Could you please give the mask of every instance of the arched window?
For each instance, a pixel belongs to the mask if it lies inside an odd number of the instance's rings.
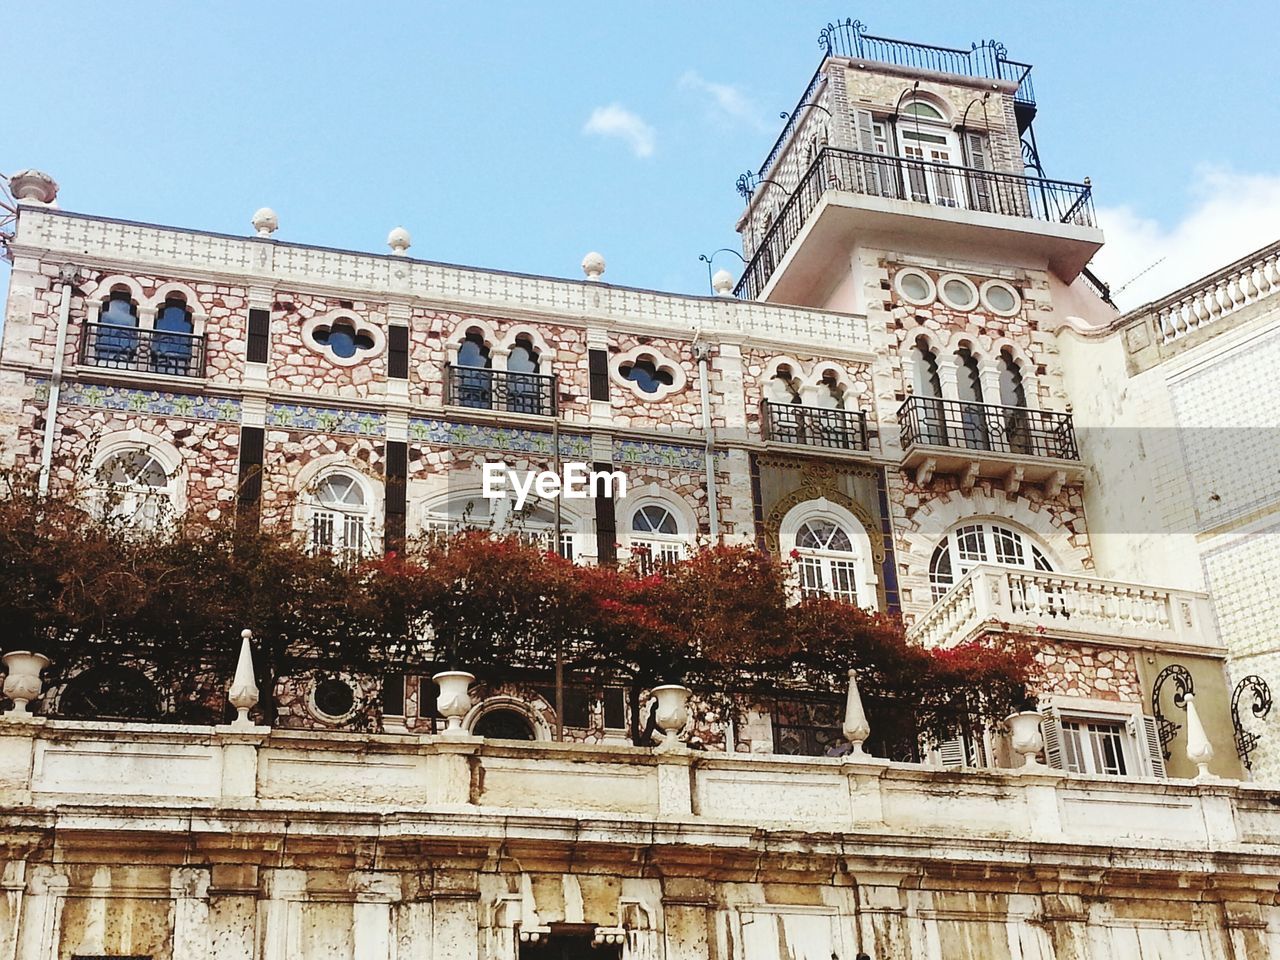
[[[194,340],[192,315],[184,298],[177,294],[168,296],[157,313],[155,321],[155,333],[153,337],[151,364],[153,369],[159,373],[185,376],[191,373]]]
[[[314,486],[311,501],[308,545],[312,552],[332,555],[340,563],[353,563],[370,552],[371,545],[367,528],[370,508],[362,484],[354,475],[343,472],[334,472],[322,477]]]
[[[489,348],[485,345],[483,336],[479,330],[472,329],[466,333],[457,350],[453,402],[463,406],[482,409],[493,409],[493,375],[489,372],[492,367],[492,360]]]
[[[633,511],[630,522],[630,547],[632,555],[646,572],[650,572],[660,564],[678,561],[686,555],[687,539],[682,533],[675,513],[668,507],[659,503],[649,503],[640,506]]]
[[[540,358],[529,336],[523,334],[517,338],[507,358],[508,384],[507,409],[513,412],[539,415],[545,412],[544,393],[545,378],[540,376]]]
[[[842,526],[830,519],[810,519],[802,525],[796,536],[801,593],[805,596],[825,596],[855,604],[859,602],[857,583],[858,562],[850,535]]]
[[[963,186],[956,169],[961,157],[959,141],[938,106],[921,99],[910,99],[900,108],[897,129],[906,175],[908,199],[948,206],[962,206]]]
[[[69,680],[58,698],[57,715],[67,718],[86,720],[155,720],[161,716],[160,701],[155,685],[140,669],[117,665],[94,665],[80,672]]]
[[[472,735],[493,739],[531,741],[536,739],[534,728],[527,716],[513,708],[499,707],[484,712],[475,721],[471,731]]]
[[[965,445],[973,449],[990,449],[990,434],[982,388],[979,362],[968,346],[962,346],[956,351],[957,371],[957,391],[961,406],[961,416]]]
[[[110,452],[99,462],[93,474],[95,495],[99,512],[107,519],[137,531],[153,532],[166,520],[176,515],[175,478],[153,451],[141,446],[134,446]]]
[[[814,405],[825,409],[844,409],[844,389],[838,381],[835,374],[827,371],[817,385],[815,393]]]
[[[973,567],[979,564],[990,564],[1052,572],[1053,567],[1044,551],[1026,534],[1014,528],[991,522],[975,522],[958,527],[947,535],[935,548],[930,566],[930,581],[933,600],[938,600]]]
[[[946,445],[945,417],[937,357],[925,337],[918,337],[910,352],[913,395],[921,399],[913,406],[911,429],[920,443]]]
[[[1005,406],[1027,407],[1027,399],[1020,366],[1010,350],[1006,346],[997,357],[996,365],[999,375],[1000,403]]]
[[[102,303],[98,321],[99,326],[93,333],[93,351],[95,363],[100,366],[128,368],[136,356],[139,339],[136,330],[138,326],[138,314],[137,307],[128,288],[123,286],[117,286],[111,290],[108,296]]]

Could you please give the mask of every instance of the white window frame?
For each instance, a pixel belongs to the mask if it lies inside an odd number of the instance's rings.
[[[352,470],[337,468],[325,470],[318,475],[308,489],[306,519],[307,546],[310,552],[331,555],[337,563],[352,564],[375,554],[373,527],[375,497],[360,474]],[[332,481],[343,478],[351,482],[350,490],[357,490],[362,498],[359,506],[324,502],[320,498],[320,491]]]
[[[999,518],[980,518],[966,520],[948,530],[930,554],[929,577],[932,602],[937,602],[976,565],[988,565],[1045,572],[1058,572],[1060,568],[1052,552],[1029,532],[1013,523]],[[1013,533],[1017,538],[1022,550],[1022,562],[1009,562],[998,559],[1000,544],[996,531]],[[945,542],[951,566],[951,582],[942,583],[935,569],[938,548]],[[983,557],[976,557],[959,536],[974,529],[978,530],[979,543],[983,551]]]
[[[830,590],[838,563],[852,575],[852,602],[871,612],[878,610],[878,581],[872,557],[871,540],[862,523],[846,508],[825,498],[820,498],[794,506],[783,518],[779,528],[779,545],[782,556],[787,557],[797,554],[797,575],[792,585],[795,598],[817,595],[818,591],[806,582],[806,573],[817,571],[828,596],[845,600],[851,599]],[[800,533],[806,524],[813,521],[833,523],[844,531],[852,547],[851,552],[822,550],[798,547]]]
[[[554,523],[526,518],[516,527],[511,519],[514,513],[514,502],[510,498],[486,499],[480,490],[469,493],[454,493],[444,498],[438,498],[423,508],[418,528],[420,533],[451,534],[467,528],[486,529],[499,536],[509,533],[517,534],[527,543],[534,544],[546,551],[553,550],[554,534]],[[581,561],[579,536],[582,529],[582,520],[561,506],[560,555],[575,562]],[[459,516],[468,503],[475,505],[465,524]],[[536,506],[549,511],[555,510],[552,504],[539,501]],[[449,508],[455,504],[460,508],[457,515]],[[479,519],[474,516],[483,507],[485,511]]]
[[[659,563],[677,562],[689,556],[692,539],[688,518],[683,510],[666,497],[646,496],[625,501],[626,537],[624,544],[630,559],[636,559],[644,568]],[[648,531],[635,531],[633,525],[635,516],[642,508],[658,506],[669,514],[677,527],[676,534],[665,534]]]
[[[91,468],[91,500],[94,514],[124,523],[129,529],[144,533],[155,532],[161,519],[161,501],[167,503],[171,516],[175,518],[185,512],[184,483],[181,460],[176,450],[137,431],[129,431],[121,435],[104,440]],[[167,481],[163,486],[119,485],[99,479],[101,472],[116,458],[134,452],[145,453],[164,473]],[[116,502],[114,506],[109,506],[113,498]],[[153,510],[149,507],[153,504],[158,506]]]
[[[1072,776],[1093,776],[1120,779],[1151,778],[1167,778],[1167,773],[1155,721],[1151,716],[1143,714],[1140,704],[1056,695],[1042,700],[1042,732],[1045,742],[1045,757],[1049,766],[1062,770]],[[1071,770],[1064,740],[1067,735],[1062,728],[1063,722],[1087,725],[1091,723],[1113,725],[1119,728],[1121,749],[1126,770],[1122,775],[1098,770],[1092,750],[1081,752],[1081,769]]]

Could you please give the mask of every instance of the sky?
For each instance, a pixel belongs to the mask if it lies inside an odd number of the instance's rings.
[[[743,206],[733,186],[738,173],[758,167],[818,63],[817,32],[828,20],[859,17],[873,34],[960,48],[988,37],[1004,41],[1012,59],[1032,63],[1039,110],[1035,128],[1047,175],[1076,182],[1090,176],[1107,245],[1094,263],[1127,308],[1144,302],[1280,237],[1280,108],[1270,3],[1082,2],[1070,4],[982,2],[634,2],[629,4],[436,2],[358,3],[288,0],[204,3],[61,0],[36,14],[4,17],[6,107],[0,117],[0,171],[40,168],[59,180],[63,209],[242,235],[261,205],[278,211],[281,240],[384,253],[390,228],[408,228],[417,258],[522,272],[579,278],[582,255],[596,249],[606,257],[608,282],[689,293],[709,293],[707,268],[697,257],[739,244],[732,227]],[[738,273],[738,258],[721,252],[714,264]]]

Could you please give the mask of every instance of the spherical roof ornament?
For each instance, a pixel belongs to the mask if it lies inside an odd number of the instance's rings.
[[[712,287],[716,295],[724,297],[732,296],[734,285],[734,279],[731,273],[727,270],[721,269],[716,272],[712,278]]]
[[[263,207],[254,213],[251,222],[259,237],[269,237],[278,230],[279,222],[276,212],[268,207]]]
[[[583,259],[581,266],[584,273],[589,281],[595,282],[600,280],[606,269],[606,263],[604,258],[600,253],[593,251],[586,254]]]
[[[393,255],[404,256],[411,245],[411,235],[405,228],[397,226],[389,232],[386,242]]]
[[[9,176],[9,188],[15,200],[47,204],[52,204],[56,198],[59,188],[57,182],[49,175],[41,171],[30,169],[23,169]]]

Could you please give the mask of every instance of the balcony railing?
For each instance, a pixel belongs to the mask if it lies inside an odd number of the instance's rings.
[[[819,45],[825,47],[827,56],[838,56],[875,61],[923,70],[973,77],[1002,80],[1018,84],[1015,103],[1035,106],[1035,97],[1030,77],[1031,65],[1007,59],[1005,45],[996,41],[990,40],[972,44],[970,49],[950,48],[917,43],[865,34],[866,27],[863,23],[847,18],[844,22],[830,23],[820,32]]]
[[[995,171],[941,164],[927,161],[827,147],[822,149],[788,200],[747,265],[734,293],[749,300],[757,298],[825,193],[834,190],[945,207],[965,209],[1048,222],[1095,226],[1091,186]]]
[[[1080,460],[1071,414],[974,402],[911,396],[899,410],[902,446],[905,451],[916,445],[947,447],[962,450],[1069,460]]]
[[[796,404],[777,403],[766,400],[762,402],[761,424],[763,440],[837,449],[860,451],[868,451],[868,438],[865,413],[861,411],[825,408]]]
[[[445,368],[445,403],[449,405],[538,416],[555,416],[557,412],[556,379],[555,375],[506,371],[448,364]]]
[[[106,324],[85,323],[79,363],[89,366],[178,377],[200,378],[204,376],[205,360],[205,337],[199,335]]]
[[[987,565],[973,567],[908,630],[909,637],[931,647],[949,647],[971,638],[987,627],[1081,639],[1124,640],[1164,646],[1218,646],[1205,594],[1089,577]]]

